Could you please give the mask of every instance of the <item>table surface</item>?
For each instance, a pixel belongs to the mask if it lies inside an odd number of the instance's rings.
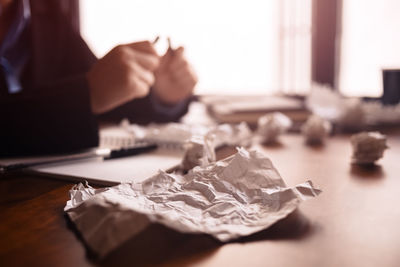
[[[72,182],[51,179],[19,173],[3,175],[0,180],[0,266],[30,265],[53,266],[124,266],[155,264],[169,265],[224,266],[400,266],[400,210],[398,206],[400,202],[400,134],[391,134],[387,140],[390,147],[376,166],[367,168],[350,164],[351,150],[349,136],[343,135],[330,137],[323,146],[315,147],[306,146],[300,135],[291,134],[282,136],[280,144],[261,148],[271,159],[288,185],[295,185],[310,179],[315,185],[323,190],[322,194],[301,204],[300,208],[286,218],[268,229],[250,236],[226,244],[220,243],[206,235],[181,234],[159,225],[154,224],[100,261],[86,249],[79,235],[62,210],[69,198],[68,191],[73,186]],[[228,154],[229,150],[222,150],[219,155]]]

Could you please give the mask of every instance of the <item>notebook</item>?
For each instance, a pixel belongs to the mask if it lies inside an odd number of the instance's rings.
[[[159,170],[170,171],[177,167],[181,162],[184,152],[182,149],[174,149],[174,147],[161,145],[158,149],[152,151],[137,155],[120,158],[105,160],[101,157],[94,157],[82,159],[79,155],[90,153],[90,151],[74,154],[46,156],[37,157],[0,159],[0,164],[5,166],[11,164],[55,160],[66,158],[69,160],[31,167],[24,170],[25,172],[73,181],[79,182],[88,181],[89,183],[108,186],[118,184],[122,182],[139,182],[156,174]],[[113,149],[135,145],[135,138],[120,127],[116,126],[104,128],[100,132],[100,148],[108,147]]]
[[[46,176],[74,181],[87,181],[92,184],[104,185],[108,186],[118,184],[122,182],[140,182],[154,175],[160,170],[168,171],[174,169],[182,161],[183,152],[179,150],[169,150],[161,148],[154,151],[143,154],[127,157],[115,159],[105,160],[101,158],[96,158],[66,162],[62,163],[43,165],[30,168],[29,172],[34,173],[38,173]]]

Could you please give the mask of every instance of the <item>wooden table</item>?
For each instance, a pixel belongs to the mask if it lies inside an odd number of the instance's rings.
[[[301,204],[299,209],[288,217],[266,230],[248,237],[225,244],[220,243],[208,236],[180,234],[159,225],[153,225],[102,260],[96,259],[84,246],[79,236],[63,212],[66,201],[69,200],[68,191],[74,183],[20,174],[2,175],[0,182],[1,206],[0,219],[0,266],[89,266],[93,265],[116,266],[132,266],[154,264],[172,265],[225,266],[400,266],[400,134],[394,134],[389,137],[388,143],[390,147],[376,167],[364,168],[350,164],[351,150],[348,136],[333,136],[322,147],[310,147],[305,145],[300,135],[286,135],[282,137],[280,145],[262,148],[271,159],[288,185],[294,185],[310,179],[324,191],[321,195]]]

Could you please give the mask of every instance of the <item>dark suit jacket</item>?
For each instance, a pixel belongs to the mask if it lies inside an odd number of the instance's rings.
[[[0,94],[0,155],[16,155],[65,152],[92,147],[98,145],[98,135],[97,118],[91,113],[89,91],[85,74],[97,59],[90,50],[79,34],[78,6],[78,0],[31,0],[31,20],[28,28],[30,53],[30,57],[22,78],[23,92],[16,94]],[[151,121],[171,121],[176,120],[187,111],[187,105],[173,114],[159,114],[152,107],[151,101],[148,97],[132,101],[102,116],[106,118],[119,119],[125,116],[134,122],[145,123]]]

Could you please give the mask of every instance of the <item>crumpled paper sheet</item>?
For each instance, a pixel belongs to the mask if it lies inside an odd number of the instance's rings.
[[[362,127],[365,123],[365,116],[366,116],[363,105],[360,99],[356,98],[345,98],[328,86],[322,85],[314,84],[311,91],[306,100],[306,106],[315,114],[325,119],[345,127],[356,128]]]
[[[249,147],[252,143],[253,138],[253,134],[249,127],[247,123],[243,122],[237,124],[221,124],[214,127],[209,130],[206,135],[207,138],[214,138],[214,147],[218,147],[223,145],[240,146]]]
[[[203,138],[194,139],[187,144],[186,145],[185,153],[180,167],[184,173],[197,166],[205,166],[211,163],[216,161],[216,157],[214,144],[207,136]]]
[[[235,124],[237,125],[223,124],[210,128],[208,132],[202,136],[194,136],[184,145],[185,151],[182,162],[177,170],[185,173],[191,169],[197,166],[203,167],[211,163],[216,161],[216,148],[223,145],[232,145],[230,146],[239,145],[249,147],[252,142],[252,132],[246,123]]]
[[[362,133],[355,134],[351,136],[351,142],[353,150],[352,161],[353,163],[362,164],[371,164],[383,157],[384,152],[388,147],[386,143],[386,136],[378,132],[360,132]]]
[[[277,141],[279,136],[286,131],[291,127],[292,123],[291,119],[282,113],[280,112],[274,112],[265,115],[259,118],[258,121],[257,133],[263,143],[272,143]]]
[[[247,124],[243,122],[239,124],[224,124],[212,126],[196,125],[188,125],[180,123],[154,124],[145,127],[134,124],[130,124],[128,120],[123,120],[121,123],[122,128],[132,135],[138,141],[152,142],[172,148],[178,148],[183,149],[185,145],[195,139],[200,139],[206,137],[210,139],[212,136],[214,147],[225,145],[248,146],[252,143],[252,133]]]
[[[323,142],[324,138],[329,135],[332,129],[332,127],[331,123],[327,120],[319,116],[314,114],[309,117],[306,122],[302,125],[301,130],[302,134],[304,135],[305,139],[308,144],[319,144]]]
[[[236,154],[223,160],[212,163],[204,167],[196,167],[186,175],[170,174],[161,171],[156,175],[140,183],[125,183],[110,188],[96,189],[80,184],[73,187],[70,191],[71,199],[67,202],[65,210],[80,232],[90,248],[101,256],[105,255],[127,240],[140,232],[151,222],[157,222],[182,233],[206,233],[223,242],[251,234],[267,228],[296,209],[300,202],[308,198],[317,196],[321,191],[315,188],[310,180],[294,187],[287,187],[283,180],[269,159],[257,151],[250,151],[240,148]]]
[[[341,95],[335,90],[326,85],[313,84],[312,89],[306,100],[306,104],[307,108],[317,115],[332,122],[336,123],[340,126],[355,130],[357,129],[361,129],[365,126],[371,125],[388,124],[398,124],[400,121],[400,104],[394,105],[383,105],[382,103],[373,101],[364,102],[359,98],[346,98]]]

